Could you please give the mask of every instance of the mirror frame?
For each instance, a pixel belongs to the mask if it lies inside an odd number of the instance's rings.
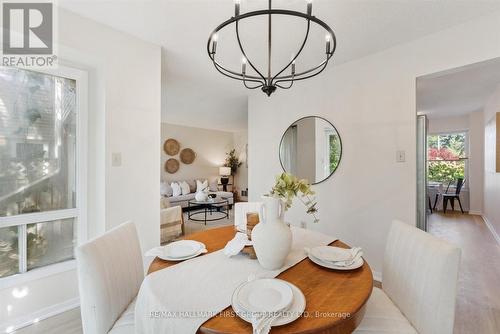
[[[342,139],[340,134],[338,130],[330,121],[325,118],[321,116],[313,115],[308,115],[310,116],[305,116],[300,118],[293,122],[286,128],[281,137],[281,139],[278,148],[278,155],[280,163],[282,170],[286,173],[288,173],[285,169],[282,161],[280,151],[281,153],[281,146],[283,142],[284,137],[286,133],[291,126],[304,119],[308,118],[312,118],[312,117],[321,119],[330,124],[337,134],[339,139],[341,149],[339,157],[339,161],[336,167],[329,175],[329,176],[320,181],[316,182],[310,183],[312,185],[316,185],[326,181],[327,180],[337,171],[342,161],[343,149]]]

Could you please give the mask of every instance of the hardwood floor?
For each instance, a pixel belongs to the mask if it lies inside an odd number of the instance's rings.
[[[500,333],[500,247],[491,234],[481,217],[477,216],[449,213],[445,215],[441,213],[435,213],[429,216],[430,233],[455,244],[462,249],[462,258],[459,277],[455,326],[454,334],[495,334]],[[18,334],[78,334],[82,332],[79,309],[75,309],[14,332]],[[193,230],[206,227],[204,226],[193,225]]]
[[[480,216],[458,214],[454,213],[435,213],[430,215],[429,228],[430,233],[457,245],[462,249],[462,256],[459,275],[455,327],[454,334],[490,334],[500,333],[500,247],[490,232]]]
[[[83,334],[80,312],[80,307],[63,313],[53,317],[47,319],[14,332],[16,334]]]

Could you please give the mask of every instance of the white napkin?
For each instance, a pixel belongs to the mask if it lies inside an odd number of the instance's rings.
[[[225,255],[230,257],[238,254],[244,247],[248,245],[252,245],[252,243],[248,238],[246,233],[237,232],[234,238],[227,243],[224,249],[224,253]]]
[[[155,247],[145,252],[147,253],[143,254],[146,256],[144,257],[151,257],[149,256],[156,257],[165,256],[165,251],[164,246],[157,246],[159,247]],[[206,250],[208,249],[204,249],[201,253],[201,254],[209,252]]]
[[[145,256],[151,256],[155,257],[158,256],[162,256],[164,253],[163,247],[161,246],[157,246],[159,247],[155,247],[149,250],[145,253]]]
[[[345,249],[337,247],[327,246],[322,246],[311,249],[305,248],[306,253],[310,254],[316,258],[322,261],[332,264],[336,266],[350,266],[360,258],[363,256],[363,252],[360,247],[356,247],[349,249]]]
[[[256,313],[252,314],[251,320],[252,322],[253,334],[267,334],[270,332],[273,322],[283,314],[287,309],[280,312],[266,313]],[[260,275],[251,274],[248,278],[248,282],[261,278]]]
[[[253,334],[267,334],[270,332],[272,325],[274,321],[275,320],[280,317],[283,312],[276,312],[274,313],[261,313],[253,315],[252,316],[252,320]]]

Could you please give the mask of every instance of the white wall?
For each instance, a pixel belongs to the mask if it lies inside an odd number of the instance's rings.
[[[428,134],[436,134],[450,132],[465,131],[469,130],[469,115],[462,115],[458,116],[443,117],[437,118],[429,117],[429,123]]]
[[[91,89],[95,85],[99,87],[99,103],[104,103],[104,119],[97,119],[99,123],[104,121],[105,161],[105,230],[109,229],[127,220],[133,220],[138,226],[140,239],[143,249],[148,249],[159,243],[159,209],[157,203],[159,188],[158,154],[160,138],[161,96],[160,88],[161,82],[161,47],[117,31],[60,8],[59,21],[59,42],[74,53],[86,55],[90,54],[101,63],[97,70],[103,79],[88,82]],[[111,166],[111,153],[121,153],[122,166],[115,167]],[[93,137],[95,124],[91,124],[89,137]],[[95,142],[96,147],[102,146],[104,142]],[[62,54],[63,59],[72,56]],[[96,228],[97,233],[103,229]],[[96,181],[90,178],[90,183]]]
[[[469,168],[468,173],[467,187],[462,190],[461,196],[463,208],[470,213],[481,215],[483,211],[484,157],[484,124],[482,111],[476,111],[465,115],[436,118],[429,118],[429,134],[435,134],[451,132],[467,131],[469,139],[469,157],[468,164]],[[460,210],[457,206],[454,210]],[[431,197],[434,200],[433,194]]]
[[[236,189],[241,197],[241,190],[246,190],[248,187],[248,175],[247,154],[246,149],[248,142],[248,131],[243,129],[242,131],[238,131],[234,133],[234,147],[242,164],[238,169],[235,178]]]
[[[469,204],[470,206],[469,213],[483,215],[484,189],[484,127],[483,112],[474,112],[469,114],[469,136],[470,140],[469,147],[469,181],[468,183],[470,195],[470,200]]]
[[[271,188],[275,175],[281,172],[278,155],[278,145],[282,134],[291,123],[303,116],[314,114],[325,117],[338,129],[343,143],[343,156],[338,170],[329,180],[314,187],[317,192],[320,223],[309,227],[338,237],[350,244],[364,247],[367,259],[374,271],[381,272],[385,240],[392,219],[400,219],[415,225],[416,207],[416,109],[416,77],[500,56],[500,14],[497,13],[355,61],[329,68],[321,76],[298,83],[290,91],[278,90],[270,99],[259,92],[254,92],[249,100],[249,169],[250,200],[256,200]],[[287,219],[296,224],[304,219],[303,208],[297,205],[288,215]],[[406,150],[406,163],[396,163],[396,150]]]
[[[219,167],[224,164],[226,153],[230,151],[234,146],[234,136],[232,132],[222,131],[162,123],[161,128],[161,174],[162,180],[167,181],[193,180],[204,178],[211,179],[219,177]],[[172,156],[168,156],[163,149],[163,143],[169,138],[175,138],[180,144],[181,150],[184,148],[192,148],[197,155],[193,163],[189,165],[183,164],[180,160],[179,155],[174,156],[180,163],[180,169],[174,174],[170,174],[165,171],[164,165],[167,159],[172,158]]]
[[[486,138],[484,150],[485,154],[484,207],[484,216],[496,234],[497,241],[500,242],[499,236],[500,232],[500,173],[495,173],[494,159],[496,144],[493,137],[492,139]],[[500,86],[499,86],[489,101],[484,111],[484,127],[488,124],[495,115],[495,113],[500,112]]]
[[[59,8],[59,58],[62,63],[89,71],[89,96],[88,219],[89,237],[95,236],[126,220],[133,220],[137,225],[143,250],[159,244],[159,207],[158,203],[160,158],[158,154],[160,139],[160,47],[140,40]],[[77,305],[78,297],[76,270],[70,269],[62,273],[52,275],[36,281],[24,282],[20,279],[8,287],[0,281],[0,331],[7,327]],[[111,167],[111,152],[121,152],[123,164],[119,167]],[[14,298],[11,291],[26,288],[29,292],[24,298]]]

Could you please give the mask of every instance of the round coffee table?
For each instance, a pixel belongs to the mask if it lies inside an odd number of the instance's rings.
[[[218,197],[213,199],[209,199],[205,201],[201,201],[193,200],[188,201],[188,208],[190,209],[188,212],[188,219],[194,221],[203,222],[207,225],[207,222],[220,220],[229,218],[229,200],[222,198]]]

